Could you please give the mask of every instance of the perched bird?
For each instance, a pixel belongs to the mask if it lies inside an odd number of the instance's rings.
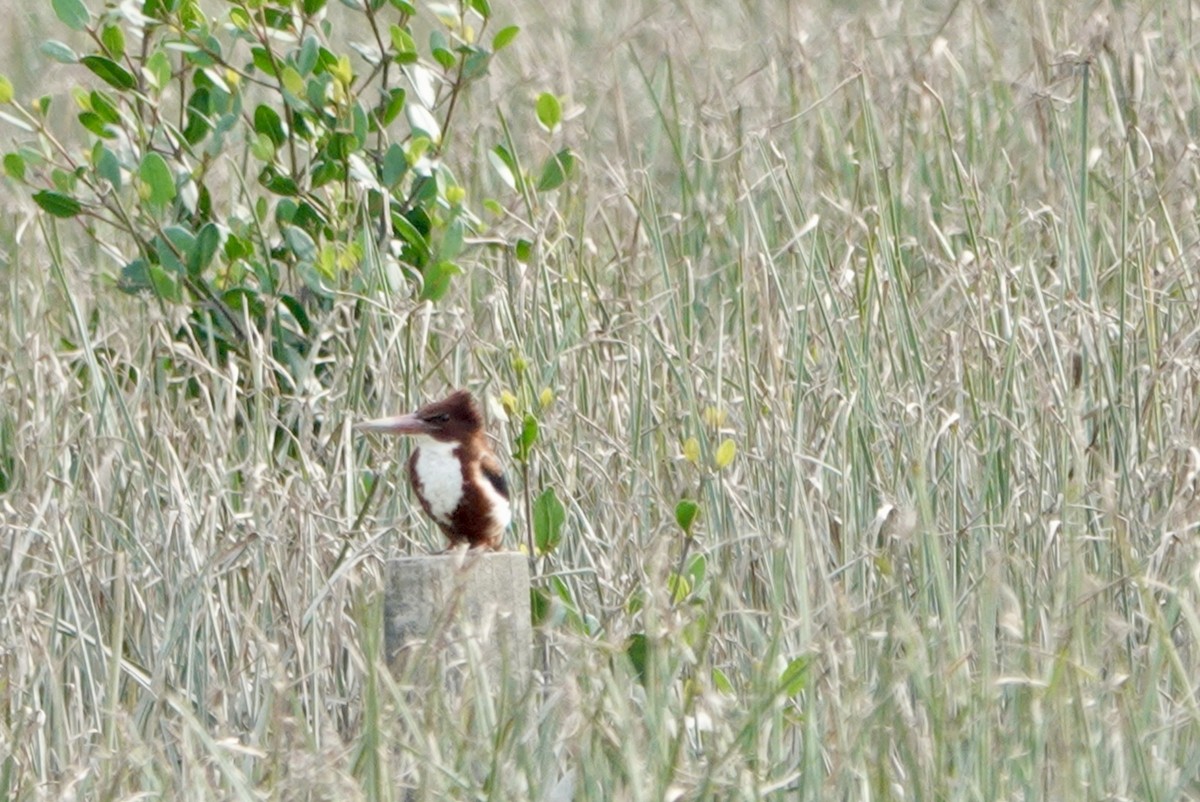
[[[460,389],[441,401],[431,402],[413,413],[363,422],[356,427],[362,431],[413,437],[415,444],[408,462],[410,483],[423,509],[438,525],[450,541],[450,549],[465,545],[471,548],[498,550],[511,517],[508,488],[499,463],[487,441],[480,410],[470,393]]]

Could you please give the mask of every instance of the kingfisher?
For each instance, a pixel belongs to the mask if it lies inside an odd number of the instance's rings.
[[[498,460],[489,446],[480,409],[469,391],[459,390],[441,400],[426,404],[413,413],[361,422],[355,428],[366,432],[411,436],[415,442],[408,463],[410,483],[425,513],[439,526],[450,542],[449,550],[465,546],[472,549],[499,550],[512,516],[507,483]]]

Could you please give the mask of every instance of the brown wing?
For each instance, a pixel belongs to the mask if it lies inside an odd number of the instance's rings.
[[[493,454],[489,453],[484,453],[480,459],[480,466],[483,475],[497,492],[506,499],[509,499],[509,488],[499,462]]]

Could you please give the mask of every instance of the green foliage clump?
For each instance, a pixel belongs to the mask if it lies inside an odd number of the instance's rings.
[[[493,32],[489,0],[419,6],[404,0],[369,0],[328,7],[325,0],[230,2],[212,17],[194,0],[147,0],[139,7],[110,7],[96,16],[79,0],[56,0],[57,20],[90,40],[89,52],[79,53],[63,42],[47,41],[42,52],[63,63],[82,65],[91,75],[72,91],[78,130],[57,132],[49,97],[18,103],[5,79],[0,100],[16,112],[5,117],[34,136],[3,158],[6,173],[28,188],[40,209],[50,217],[74,219],[119,265],[119,285],[129,292],[149,292],[165,305],[184,305],[190,323],[179,334],[209,344],[221,358],[243,350],[252,330],[267,336],[285,383],[311,348],[315,313],[330,308],[336,292],[413,288],[422,300],[439,301],[458,272],[468,236],[482,225],[446,161],[467,89],[486,74],[493,56],[518,35],[513,25]],[[564,181],[575,160],[563,151],[549,160],[537,188],[553,189]],[[510,146],[491,152],[507,183],[521,190],[524,180]],[[540,119],[558,109],[558,100],[547,94],[536,107]]]

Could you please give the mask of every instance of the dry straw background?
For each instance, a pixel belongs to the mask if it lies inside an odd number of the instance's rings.
[[[5,189],[0,254],[0,684],[0,799],[589,799],[1200,800],[1200,561],[1200,310],[1197,187],[1200,68],[1193,2],[823,3],[612,0],[494,4],[496,15],[524,30],[469,103],[475,142],[455,169],[474,194],[498,192],[484,157],[502,107],[531,149],[543,142],[531,115],[538,91],[562,95],[569,120],[559,136],[581,155],[578,178],[540,208],[530,231],[541,257],[528,265],[481,248],[447,300],[430,310],[403,296],[324,321],[331,380],[290,394],[268,383],[247,398],[234,375],[173,339],[171,312],[112,290],[113,266],[67,226],[44,226],[16,187]],[[422,694],[378,669],[378,598],[383,559],[437,543],[403,488],[397,462],[351,435],[349,421],[376,412],[348,390],[365,370],[389,409],[464,383],[486,394],[551,392],[527,488],[554,487],[567,506],[564,544],[535,565],[539,584],[566,599],[543,634],[547,670],[530,693],[498,676],[499,696]],[[11,4],[2,68],[23,95],[62,91],[79,73],[46,66],[35,45],[56,33],[47,9]],[[673,515],[682,496],[701,502],[687,587],[671,579],[685,545]],[[357,530],[368,466],[388,482]],[[197,394],[160,369],[166,355],[204,379]],[[308,422],[284,453],[269,435],[281,420]],[[624,656],[631,642],[646,652],[643,678]],[[736,443],[732,464],[714,467],[719,442]],[[498,421],[504,452],[517,426]]]

